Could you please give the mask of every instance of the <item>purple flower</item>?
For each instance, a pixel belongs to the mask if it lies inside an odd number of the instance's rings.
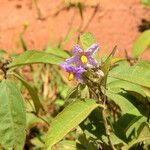
[[[70,81],[75,78],[79,79],[79,80],[82,84],[83,80],[81,74],[86,71],[84,68],[78,67],[80,68],[76,68],[73,66],[68,66],[68,64],[66,64],[65,62],[59,65],[61,66],[69,73],[68,80]]]
[[[97,45],[96,43],[92,45],[86,50],[85,51],[81,49],[79,45],[76,45],[73,47],[73,51],[75,55],[73,57],[66,59],[65,63],[66,62],[68,64],[70,64],[75,63],[77,67],[82,67],[84,68],[88,65],[97,66],[98,64],[98,63],[93,57],[99,48],[98,43]]]

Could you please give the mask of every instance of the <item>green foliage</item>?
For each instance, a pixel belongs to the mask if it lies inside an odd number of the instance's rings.
[[[127,61],[126,59],[113,57],[117,48],[115,46],[109,56],[103,57],[102,61],[98,56],[97,62],[101,65],[96,67],[87,66],[87,72],[82,75],[84,83],[75,84],[77,83],[70,84],[62,73],[60,68],[57,65],[69,57],[71,53],[62,49],[61,44],[62,46],[63,41],[58,42],[54,49],[50,43],[46,50],[41,52],[35,51],[29,51],[25,42],[21,35],[20,39],[25,52],[13,58],[11,62],[4,60],[3,55],[6,52],[2,50],[0,53],[2,59],[0,68],[4,79],[0,83],[0,148],[3,147],[6,149],[23,149],[24,144],[32,149],[41,149],[45,148],[49,150],[51,149],[72,150],[94,150],[105,149],[122,150],[142,148],[143,149],[148,149],[150,138],[150,128],[149,124],[150,116],[150,62],[138,59],[140,56],[149,45],[149,30],[140,36],[133,47],[133,58]],[[96,41],[91,33],[83,33],[80,37],[80,42],[84,50],[90,47]],[[82,5],[78,3],[78,7],[82,18]],[[26,142],[25,141],[25,131],[26,127],[29,133],[26,137]],[[26,114],[24,104],[26,101],[26,107],[27,115]],[[104,76],[99,73],[102,69]],[[27,116],[27,127],[26,124],[26,116]],[[35,66],[31,64],[36,64]],[[21,68],[20,66],[25,66]]]
[[[139,115],[141,115],[137,108],[127,99],[121,95],[119,94],[114,93],[109,91],[106,91],[106,95],[109,96],[107,97],[114,101],[118,106],[119,104],[119,106],[121,109],[122,114],[126,114],[127,113],[137,115],[141,116]]]
[[[125,145],[124,150],[132,148],[133,146],[141,142],[145,141],[145,145],[147,141],[147,144],[150,144],[149,140],[150,142],[150,127],[148,123],[145,122],[141,123],[138,129],[137,134],[138,134],[136,138],[137,139],[135,139],[126,146]]]
[[[12,63],[9,64],[8,67],[11,68],[18,66],[20,66],[30,64],[42,63],[53,64],[58,64],[60,63],[65,59],[56,55],[44,52],[32,51],[27,51],[25,52],[21,55],[15,58]]]
[[[69,56],[68,52],[63,50],[64,49],[58,48],[49,48],[45,51],[51,54],[53,54],[60,57],[64,58],[68,58]]]
[[[34,89],[36,88],[34,88],[25,80],[20,76],[19,75],[14,73],[15,77],[17,77],[27,89],[33,101],[35,107],[35,111],[38,115],[38,113],[40,109],[41,107],[42,109],[42,106],[40,102],[40,100],[38,96],[37,91]]]
[[[88,116],[91,112],[93,110],[97,107],[98,107],[98,103],[97,105],[92,99],[89,99],[85,100],[78,100],[69,105],[53,120],[50,128],[49,129],[46,140],[46,148],[50,150],[54,144],[55,144],[61,140],[64,136],[74,128]],[[61,130],[58,129],[62,128],[61,129]]]
[[[13,149],[18,150],[23,149],[24,143],[25,143],[25,139],[26,133],[25,135],[26,121],[26,116],[24,103],[21,94],[13,81],[9,80],[3,80],[0,84],[0,126],[0,143],[4,148],[9,149]]]
[[[148,66],[149,68],[149,62],[141,62],[139,61],[135,66],[127,67],[126,70],[125,70],[121,68],[119,68],[123,70],[116,73],[115,72],[111,72],[110,71],[109,76],[114,78],[119,79],[133,83],[141,86],[150,88],[150,72],[147,67]]]
[[[24,51],[27,51],[28,50],[27,46],[25,42],[22,34],[20,34],[19,37],[21,45]]]
[[[108,73],[110,69],[113,58],[114,55],[116,50],[116,47],[114,47],[114,48],[108,57],[103,63],[102,61],[102,70],[105,75],[108,74]]]
[[[84,33],[80,35],[80,41],[83,48],[85,50],[90,47],[94,42],[95,44],[95,40],[92,34],[88,32],[89,33]]]
[[[82,145],[81,147],[81,144],[77,143],[74,141],[66,140],[64,140],[59,143],[59,148],[62,150],[85,150]]]
[[[132,52],[132,53],[134,57],[138,57],[147,49],[150,44],[150,30],[147,30],[141,34],[133,45]]]
[[[150,6],[150,0],[141,0],[143,4]]]

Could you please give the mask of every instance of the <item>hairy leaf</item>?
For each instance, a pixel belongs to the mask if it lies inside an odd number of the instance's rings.
[[[126,130],[126,135],[129,140],[131,140],[133,138],[137,137],[138,133],[138,131],[137,133],[138,129],[143,122],[146,122],[146,117],[140,116],[138,116],[132,120],[130,124],[128,124],[128,125],[125,130]]]
[[[126,142],[127,142],[127,139],[129,135],[132,131],[134,128],[131,129],[129,134],[129,131],[128,134],[126,134],[127,130],[136,122],[142,118],[142,116],[138,116],[131,114],[125,113],[127,114],[125,114],[119,118],[117,122],[115,122],[114,127],[115,133],[118,137]]]
[[[23,149],[24,144],[25,140],[25,135],[26,119],[26,115],[25,108],[24,104],[23,99],[16,85],[13,81],[9,80],[3,80],[0,84],[0,143],[4,148],[8,149],[12,149],[19,150]]]
[[[132,49],[132,53],[134,57],[139,57],[146,49],[150,44],[150,30],[147,30],[141,34],[139,38],[138,38],[134,44]]]
[[[54,145],[58,142],[69,132],[84,120],[92,111],[93,110],[97,107],[98,107],[98,103],[97,105],[94,100],[90,99],[86,99],[88,100],[78,100],[74,102],[69,105],[53,120],[48,132],[46,139],[46,148],[49,150],[51,149],[53,145]]]
[[[108,73],[110,69],[112,60],[116,50],[116,45],[110,54],[102,65],[102,70],[106,76],[107,73],[108,75]]]
[[[136,144],[142,142],[142,141],[147,142],[149,143],[150,139],[150,127],[148,123],[144,122],[140,124],[138,129],[137,132],[138,135],[137,138],[133,139],[128,145],[123,148],[124,150],[129,149],[135,145]]]
[[[146,87],[149,87],[150,89],[150,79],[142,78],[142,77],[137,75],[137,76],[126,75],[120,74],[111,74],[110,76],[114,78],[115,78],[127,81],[133,83]]]
[[[19,37],[21,45],[24,51],[27,51],[28,50],[27,46],[25,42],[22,34],[20,34]]]
[[[68,140],[65,140],[61,141],[58,145],[59,149],[62,150],[86,150],[83,146],[75,141]]]
[[[130,82],[136,84],[140,85],[141,86],[148,87],[149,89],[150,85],[150,72],[149,67],[150,69],[150,63],[147,61],[139,61],[136,65],[129,67],[129,66],[122,69],[121,70],[122,66],[123,65],[118,66],[115,70],[115,67],[114,70],[110,71],[109,76],[109,77],[118,79]],[[121,71],[118,71],[119,70]]]
[[[57,56],[56,55],[44,52],[32,51],[27,51],[21,54],[12,61],[12,63],[11,63],[7,66],[11,68],[13,67],[25,65],[30,64],[42,63],[53,64],[58,64],[62,62],[63,60],[64,62],[64,58]]]
[[[119,105],[120,109],[121,107],[122,114],[126,114],[127,113],[135,115],[139,115],[140,117],[141,114],[135,106],[127,99],[123,96],[119,94],[114,93],[107,90],[106,93],[107,97],[108,97],[112,100],[118,105]]]
[[[143,4],[150,6],[150,0],[141,0]]]
[[[111,81],[108,85],[107,83],[107,88],[111,89],[116,88],[125,89],[123,90],[129,91],[133,91],[140,94],[144,97],[147,95],[145,93],[141,86],[134,84],[133,83],[121,80],[117,80],[112,82]]]
[[[15,77],[17,77],[27,89],[33,101],[35,107],[36,113],[38,113],[41,107],[43,110],[43,107],[41,103],[40,104],[40,100],[36,90],[26,81],[20,76],[18,74],[14,73]]]
[[[92,34],[93,33],[88,32],[87,33],[81,34],[80,37],[80,41],[83,48],[85,50],[90,47],[94,42],[95,44],[95,40]]]
[[[64,50],[60,48],[50,48],[45,51],[48,53],[53,54],[59,57],[66,58],[68,58],[70,56],[67,51]]]

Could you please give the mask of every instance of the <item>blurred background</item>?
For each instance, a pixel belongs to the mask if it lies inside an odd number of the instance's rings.
[[[82,32],[88,31],[93,33],[97,41],[101,47],[100,54],[109,53],[116,44],[118,48],[116,55],[124,56],[124,50],[127,50],[129,54],[132,47],[133,42],[136,40],[140,33],[149,28],[150,28],[150,9],[147,4],[149,0],[82,0],[18,0],[0,0],[0,48],[10,53],[18,53],[23,51],[20,38],[20,33],[23,39],[28,47],[28,49],[41,50],[46,48],[48,44],[55,45],[59,42],[64,49],[71,50],[75,38]],[[150,49],[144,53],[143,57],[149,60],[150,56]]]

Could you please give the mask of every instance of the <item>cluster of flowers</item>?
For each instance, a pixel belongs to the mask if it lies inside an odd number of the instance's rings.
[[[95,53],[98,51],[99,47],[99,45],[95,43],[96,44],[92,44],[89,48],[84,51],[79,45],[75,45],[73,48],[74,57],[73,55],[72,57],[67,59],[63,62],[60,64],[62,68],[63,67],[69,74],[68,79],[69,81],[75,78],[76,78],[82,83],[83,81],[82,76],[81,76],[83,72],[86,72],[86,67],[89,66],[97,67],[98,65],[98,63],[94,58]],[[103,72],[101,72],[102,77],[103,76]]]

